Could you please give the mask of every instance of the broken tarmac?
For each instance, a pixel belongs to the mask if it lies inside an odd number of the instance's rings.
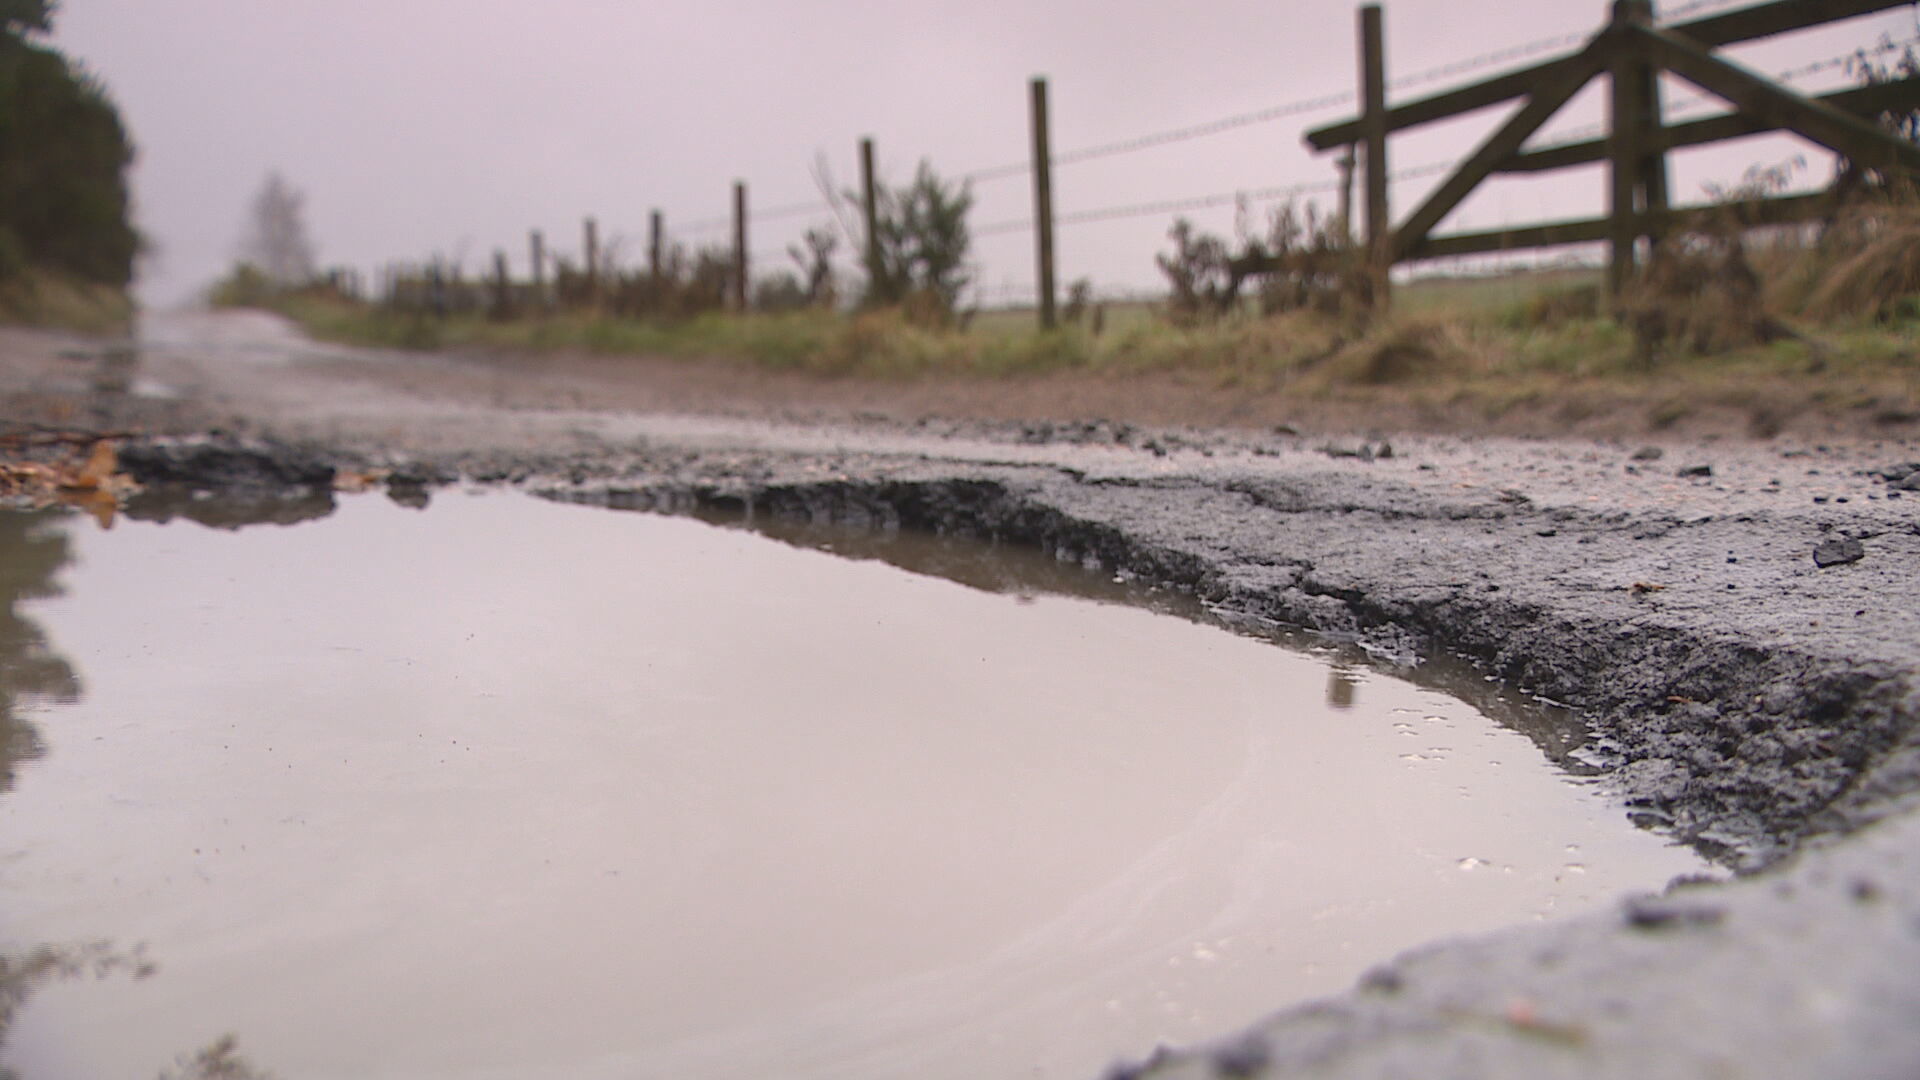
[[[1292,625],[1361,645],[1391,663],[1454,651],[1503,682],[1575,708],[1597,735],[1588,752],[1638,820],[1689,841],[1741,874],[1730,882],[1686,883],[1594,915],[1438,943],[1380,964],[1350,994],[1286,1010],[1249,1030],[1114,1070],[1115,1076],[1920,1076],[1920,588],[1920,495],[1900,491],[1911,443],[1690,443],[1647,455],[1634,444],[1415,437],[1331,441],[1275,431],[1145,431],[1123,424],[864,419],[824,424],[576,408],[512,409],[428,385],[444,358],[347,358],[286,361],[276,385],[249,397],[250,375],[201,380],[223,393],[167,406],[175,431],[217,424],[249,434],[221,445],[264,464],[252,478],[228,451],[219,477],[179,470],[197,442],[133,449],[122,458],[136,477],[319,496],[323,489],[291,461],[394,478],[398,497],[444,482],[515,483],[557,498],[674,512],[711,509],[993,537],[1199,595],[1225,618]],[[94,402],[101,418],[139,412],[140,402]]]

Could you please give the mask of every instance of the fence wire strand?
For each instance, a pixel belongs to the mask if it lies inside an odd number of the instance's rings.
[[[1707,12],[1752,2],[1749,0],[1694,0],[1674,7],[1657,9],[1656,14],[1657,23],[1666,25],[1687,17]]]
[[[1358,98],[1357,91],[1347,90],[1298,99],[1262,109],[1225,116],[1214,120],[1070,150],[1052,155],[1052,166],[1060,167],[1164,146],[1355,103]],[[1388,87],[1398,89],[1425,84],[1480,69],[1582,44],[1591,36],[1587,31],[1544,38],[1411,73],[1391,81]],[[983,183],[1029,174],[1033,166],[1030,161],[1017,161],[973,170],[960,174],[959,180]]]
[[[1128,204],[1056,214],[1053,223],[1059,227],[1138,217],[1155,216],[1233,205],[1271,202],[1306,195],[1338,191],[1344,183],[1338,179],[1290,185],[1249,189]],[[1389,175],[1389,183],[1398,183],[1443,173],[1455,167],[1455,161],[1432,162],[1395,171]],[[1033,217],[1027,217],[991,223],[972,230],[975,238],[1029,231],[1036,225]]]
[[[1354,92],[1346,91],[1286,103],[1175,129],[1171,129],[1057,153],[1050,158],[1054,168],[1191,140],[1290,117],[1324,110],[1350,103],[1357,98]],[[1032,166],[1029,160],[974,170],[960,175],[960,179],[971,182],[985,182],[1030,173]]]
[[[1430,68],[1390,80],[1387,85],[1389,89],[1402,89],[1437,81],[1487,67],[1583,45],[1591,38],[1592,32],[1584,31],[1541,39]]]
[[[794,217],[831,211],[832,207],[828,202],[815,200],[810,202],[800,202],[778,205],[764,209],[749,208],[749,223]],[[730,215],[696,220],[674,226],[677,231],[690,234],[710,232],[731,228],[734,220]]]

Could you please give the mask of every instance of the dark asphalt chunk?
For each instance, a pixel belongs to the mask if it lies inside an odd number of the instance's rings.
[[[1864,558],[1864,547],[1858,540],[1849,537],[1829,540],[1817,545],[1813,552],[1813,560],[1818,567],[1825,568],[1857,562]]]

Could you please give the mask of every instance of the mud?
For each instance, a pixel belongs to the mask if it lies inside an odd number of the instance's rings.
[[[154,363],[190,367],[221,394],[167,403],[168,414],[301,444],[218,441],[270,460],[313,454],[342,470],[392,469],[418,492],[443,479],[519,484],[557,498],[676,513],[702,511],[991,537],[1193,594],[1225,618],[1297,626],[1404,664],[1455,653],[1486,675],[1569,706],[1593,729],[1584,753],[1647,824],[1668,830],[1747,875],[1732,884],[1684,887],[1598,916],[1440,944],[1385,964],[1349,995],[1281,1014],[1253,1030],[1117,1071],[1127,1075],[1499,1076],[1920,1075],[1920,795],[1920,498],[1895,488],[1919,453],[1911,442],[1667,442],[1650,455],[1637,444],[1426,436],[1310,438],[1271,429],[1147,430],[1063,414],[1055,425],[901,414],[832,424],[782,422],[775,402],[742,419],[568,407],[519,410],[482,403],[446,358],[293,356],[269,383],[175,340]],[[80,415],[120,416],[115,407],[81,400]],[[1852,559],[1815,558],[1838,541]]]

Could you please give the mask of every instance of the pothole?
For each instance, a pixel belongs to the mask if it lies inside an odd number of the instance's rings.
[[[1031,552],[897,532],[762,535],[709,523],[456,492],[420,511],[362,495],[319,520],[251,528],[202,506],[199,519],[219,526],[0,515],[8,576],[11,787],[0,799],[10,841],[0,876],[8,949],[109,939],[157,964],[151,977],[51,983],[29,999],[6,1036],[7,1062],[24,1077],[149,1074],[225,1031],[262,1067],[293,1076],[864,1076],[1095,1075],[1107,1062],[1230,1030],[1287,1003],[1346,988],[1365,967],[1419,942],[1573,912],[1703,867],[1698,857],[1630,824],[1599,790],[1550,762],[1523,728],[1566,729],[1522,701],[1489,693],[1483,707],[1332,654],[1285,648],[1201,622],[1189,601]]]

